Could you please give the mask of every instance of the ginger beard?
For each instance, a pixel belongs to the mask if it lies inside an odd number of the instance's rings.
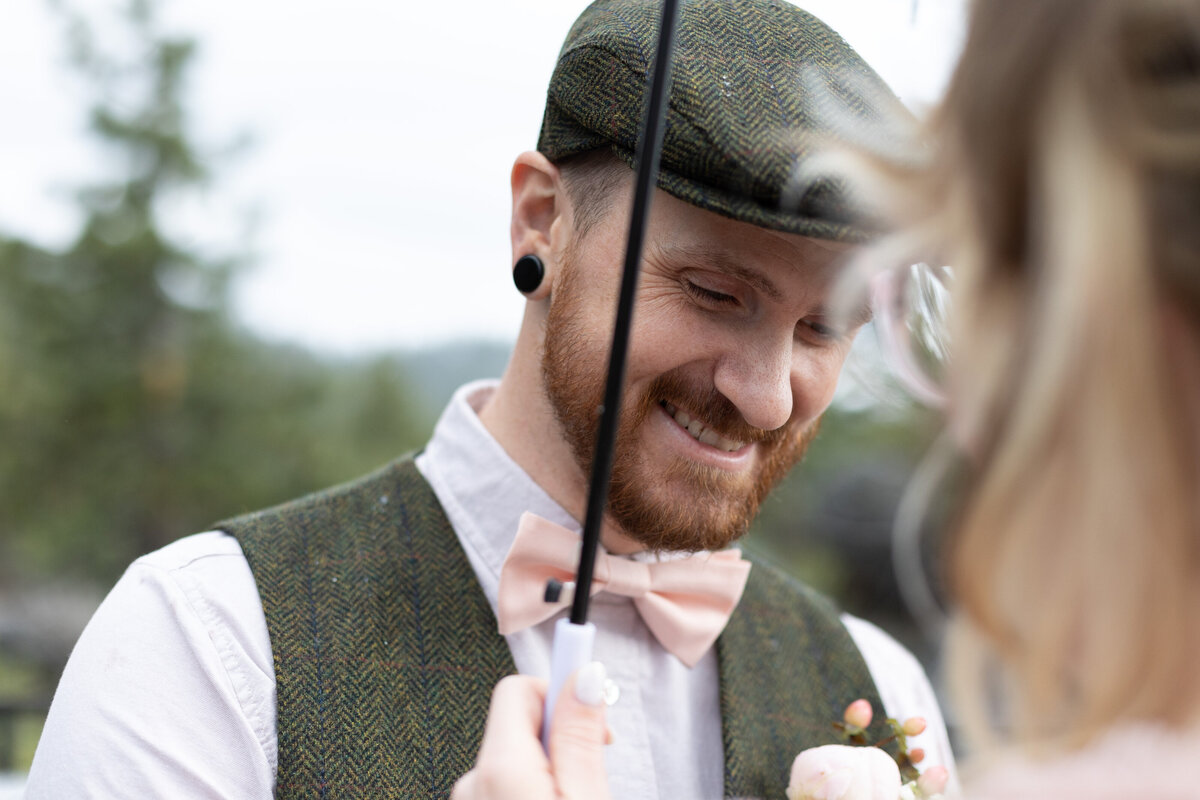
[[[624,533],[653,551],[695,551],[724,549],[746,533],[764,498],[801,458],[817,431],[817,420],[807,425],[795,420],[769,432],[747,424],[735,405],[713,387],[697,386],[679,367],[655,378],[641,396],[631,397],[627,389],[616,439],[607,511]],[[582,475],[590,476],[604,392],[610,340],[596,341],[583,330],[570,253],[560,260],[560,273],[546,321],[542,363],[545,391]],[[740,474],[679,457],[673,458],[665,468],[651,463],[639,447],[639,432],[647,417],[665,402],[684,411],[730,440],[756,443],[756,467]]]

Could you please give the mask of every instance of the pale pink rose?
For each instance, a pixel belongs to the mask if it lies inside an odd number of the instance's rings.
[[[788,800],[897,800],[901,786],[900,772],[895,762],[886,752],[874,747],[856,747],[841,745],[827,745],[805,750],[794,761],[787,793]]]

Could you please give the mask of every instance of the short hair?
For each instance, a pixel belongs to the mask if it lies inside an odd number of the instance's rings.
[[[602,147],[565,157],[556,162],[572,211],[572,222],[579,238],[585,237],[596,224],[601,221],[611,208],[613,192],[631,172],[630,167],[608,148]]]

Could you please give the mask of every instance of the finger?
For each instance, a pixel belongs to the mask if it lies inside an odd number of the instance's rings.
[[[539,741],[547,684],[545,680],[527,676],[513,675],[502,679],[497,685],[493,693],[479,759],[494,757],[502,759],[517,758],[522,763],[541,760],[549,768]]]
[[[604,748],[608,737],[603,696],[606,673],[600,662],[592,662],[580,669],[567,681],[556,704],[549,741],[550,761],[557,787],[564,800],[607,800],[609,796],[604,761]]]
[[[453,786],[451,791],[450,800],[479,800],[480,796],[476,790],[475,783],[477,775],[476,770],[471,770],[460,777]]]
[[[553,777],[539,738],[546,687],[544,680],[523,676],[510,676],[501,680],[494,691],[481,747],[474,769],[463,776],[455,786],[454,800],[514,800],[551,799],[555,797]]]

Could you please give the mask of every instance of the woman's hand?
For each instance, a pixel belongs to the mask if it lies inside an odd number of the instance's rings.
[[[459,779],[452,792],[451,800],[610,800],[604,766],[603,748],[610,738],[605,724],[603,697],[605,673],[602,663],[593,662],[579,669],[566,683],[555,707],[547,758],[539,738],[547,684],[544,680],[523,676],[510,676],[500,681],[494,691],[482,745],[474,768]]]

